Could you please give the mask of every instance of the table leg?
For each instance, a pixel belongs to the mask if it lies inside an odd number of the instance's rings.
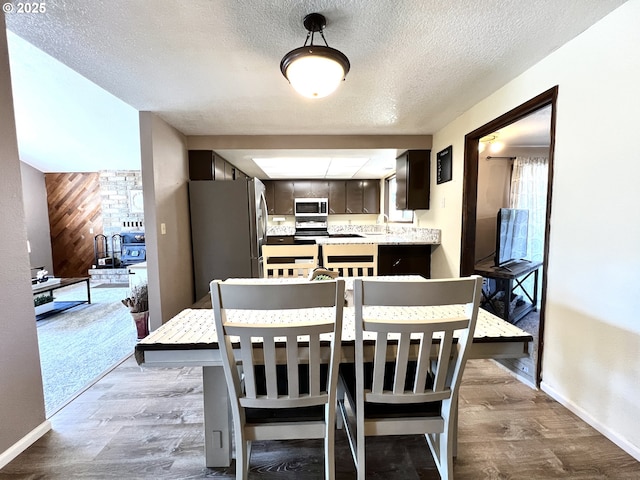
[[[534,275],[534,283],[533,304],[533,311],[537,310],[538,290],[538,280],[539,268],[535,270]]]
[[[87,303],[90,304],[91,304],[90,284],[90,280],[89,278],[86,280],[87,286]]]
[[[508,279],[496,279],[496,287],[498,291],[503,291],[504,295],[502,299],[503,305],[502,319],[507,322],[511,323],[509,319],[510,315],[509,314],[510,301],[512,286],[512,281]]]
[[[224,372],[222,366],[203,366],[204,425],[205,437],[205,458],[207,467],[225,467],[230,466],[232,453],[231,442],[231,424],[228,392]]]

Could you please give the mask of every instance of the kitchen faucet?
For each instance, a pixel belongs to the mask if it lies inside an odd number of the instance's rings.
[[[383,221],[385,224],[385,233],[388,234],[389,234],[389,226],[388,221],[389,223],[389,219],[388,215],[383,213],[382,215],[383,219]]]

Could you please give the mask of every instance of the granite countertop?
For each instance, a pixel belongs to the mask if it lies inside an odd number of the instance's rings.
[[[329,244],[370,244],[372,243],[382,245],[418,245],[433,244],[438,245],[441,241],[441,231],[437,229],[397,226],[390,226],[388,233],[377,225],[344,225],[332,226],[330,225],[328,229],[329,234],[354,234],[361,235],[361,237],[314,237],[318,245]],[[270,226],[267,231],[268,235],[295,235],[295,227],[289,226]]]
[[[338,237],[330,238],[332,237],[317,238],[316,243],[320,245],[331,244],[367,244],[390,245],[407,245],[414,244],[418,245],[431,244],[440,244],[439,239],[431,238],[424,236],[411,234],[377,233],[371,234],[361,233],[362,237],[352,237],[342,238]]]

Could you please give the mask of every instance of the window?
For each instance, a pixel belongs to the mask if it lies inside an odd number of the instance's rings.
[[[396,209],[396,192],[397,190],[396,175],[390,177],[386,180],[385,197],[385,207],[386,213],[390,222],[413,222],[413,210],[400,210]]]

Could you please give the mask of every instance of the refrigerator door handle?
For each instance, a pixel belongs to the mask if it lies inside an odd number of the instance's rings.
[[[266,243],[267,230],[268,226],[268,216],[267,205],[265,196],[262,191],[260,195],[260,200],[262,211],[262,244]],[[260,250],[259,254],[262,255],[262,253]]]

